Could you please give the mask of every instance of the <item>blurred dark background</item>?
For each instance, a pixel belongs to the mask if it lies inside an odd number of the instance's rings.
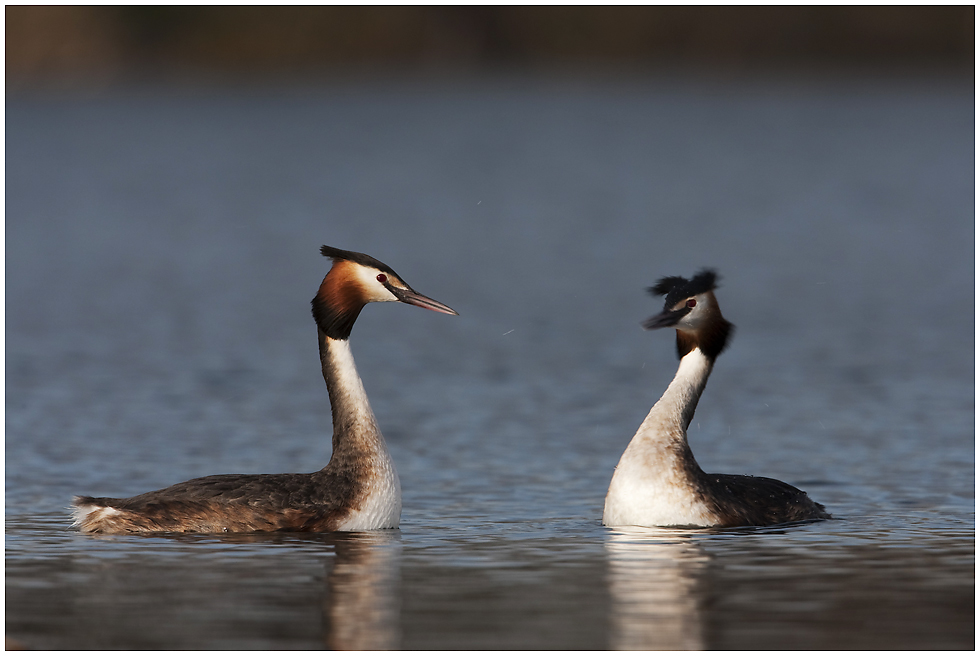
[[[806,66],[835,70],[912,70],[945,68],[972,75],[974,67],[974,6],[724,7],[529,7],[499,6],[477,7],[429,6],[366,7],[336,6],[265,7],[157,6],[7,6],[6,11],[6,72],[8,89],[39,84],[94,84],[141,79],[178,79],[206,75],[304,75],[362,68],[387,70],[471,72],[497,68],[548,68],[629,65],[648,68],[695,68],[724,73]]]

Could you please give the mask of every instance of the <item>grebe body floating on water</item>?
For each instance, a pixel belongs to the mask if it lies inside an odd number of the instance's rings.
[[[320,253],[334,261],[312,302],[312,313],[318,328],[320,359],[331,405],[333,423],[332,456],[326,467],[312,474],[220,475],[203,477],[129,498],[74,497],[74,525],[84,532],[103,533],[180,532],[208,533],[286,531],[324,532],[397,528],[400,520],[401,492],[399,479],[354,364],[348,340],[353,325],[362,308],[369,302],[399,301],[447,314],[458,314],[449,307],[414,291],[390,267],[367,255],[323,246]]]
[[[616,467],[605,500],[603,523],[608,526],[761,526],[800,521],[831,518],[822,505],[812,501],[805,492],[778,480],[752,476],[704,473],[695,460],[687,440],[687,430],[716,359],[726,346],[734,326],[723,318],[714,293],[717,274],[705,268],[690,280],[677,276],[663,278],[650,290],[653,295],[666,295],[663,312],[643,322],[646,329],[673,327],[676,331],[676,343],[680,364],[675,377],[635,434]]]

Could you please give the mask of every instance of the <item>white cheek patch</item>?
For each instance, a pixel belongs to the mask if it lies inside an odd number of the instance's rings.
[[[676,324],[675,328],[679,330],[695,331],[701,327],[705,318],[708,305],[708,299],[703,295],[695,296],[696,305]],[[680,310],[687,306],[688,299],[678,305],[676,309]]]
[[[374,268],[358,266],[356,269],[357,282],[362,291],[365,302],[389,302],[399,300],[384,285],[377,277],[382,274],[390,284],[395,284],[398,280],[392,276]]]

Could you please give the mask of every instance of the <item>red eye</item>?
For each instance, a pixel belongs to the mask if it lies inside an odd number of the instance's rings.
[[[688,308],[692,308],[696,306],[697,305],[697,301],[696,300],[692,298],[687,300],[686,305]]]
[[[379,273],[376,278],[381,283],[386,283],[388,279],[386,275],[382,273]]]

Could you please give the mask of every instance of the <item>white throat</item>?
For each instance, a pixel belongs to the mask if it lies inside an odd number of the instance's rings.
[[[357,371],[349,341],[326,338],[328,346],[327,350],[331,368],[335,376],[330,394],[335,417],[340,414],[346,422],[351,422],[353,428],[374,432],[381,436],[362,381]]]
[[[634,438],[644,435],[646,439],[663,439],[664,435],[680,433],[680,437],[686,444],[686,432],[712,369],[713,363],[699,348],[695,348],[682,358],[674,378],[660,399],[653,407]]]

